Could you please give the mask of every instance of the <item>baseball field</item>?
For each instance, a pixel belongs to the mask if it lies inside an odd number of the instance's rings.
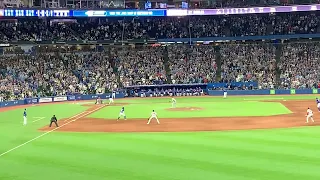
[[[298,95],[286,96],[235,96],[224,99],[220,97],[187,97],[177,98],[177,108],[171,108],[170,98],[136,98],[116,99],[114,104],[95,105],[93,101],[83,101],[11,107],[0,109],[0,180],[162,180],[271,180],[299,180],[303,179],[314,180],[320,180],[320,113],[317,109],[315,101],[316,95],[302,96]],[[147,120],[152,110],[156,111],[160,121],[160,125],[153,121],[147,126]],[[315,122],[306,123],[305,113],[309,106],[314,112]],[[48,127],[52,114],[57,116],[60,127]],[[23,126],[23,109],[27,107],[28,119],[28,126]],[[126,121],[122,118],[117,121],[121,107],[125,107]]]

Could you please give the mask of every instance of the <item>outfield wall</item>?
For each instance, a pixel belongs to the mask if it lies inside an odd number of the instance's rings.
[[[81,94],[75,95],[62,96],[52,97],[30,98],[27,98],[23,100],[8,101],[4,102],[0,102],[0,108],[3,107],[32,104],[46,103],[61,102],[67,101],[86,100],[93,100],[98,98],[99,97],[102,99],[107,99],[112,94],[110,93],[105,93],[107,94],[91,95],[79,95]],[[292,89],[286,90],[280,89],[276,89],[274,90],[227,90],[229,96],[230,95],[282,95],[307,94],[320,94],[320,89]],[[220,90],[208,90],[208,95],[213,96],[223,96],[224,91]],[[119,92],[116,93],[116,98],[124,98],[126,94]]]
[[[282,89],[271,89],[269,90],[227,90],[228,95],[281,95],[306,94],[319,94],[320,90],[320,89],[290,89],[286,90]],[[213,96],[223,96],[224,91],[222,90],[208,90],[208,95]]]
[[[81,94],[75,95],[62,96],[50,97],[32,98],[27,98],[23,100],[8,101],[4,102],[0,102],[0,108],[3,107],[15,106],[19,105],[36,104],[43,103],[62,102],[67,101],[86,100],[93,100],[98,98],[99,97],[102,99],[107,99],[112,94],[110,93],[105,93],[107,94],[87,95],[79,95]],[[123,93],[117,92],[116,94],[116,98],[124,98],[125,94]]]

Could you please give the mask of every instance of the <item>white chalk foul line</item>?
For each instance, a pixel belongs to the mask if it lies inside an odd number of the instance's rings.
[[[45,118],[46,117],[34,117],[34,118],[38,119],[31,122],[33,123],[39,121]]]
[[[40,138],[50,133],[55,131],[56,130],[69,124],[81,118],[86,116],[87,115],[88,115],[93,112],[97,111],[106,106],[104,105],[100,107],[95,109],[96,110],[88,111],[83,111],[87,113],[79,113],[83,115],[81,116],[75,115],[77,116],[72,116],[74,117],[78,116],[75,120],[74,118],[74,120],[67,122],[64,124],[51,130],[40,135],[30,140],[26,141],[26,142],[15,147],[5,152],[0,154],[0,158],[1,157],[23,146]],[[69,118],[69,119],[73,118],[71,116],[71,118]]]
[[[67,121],[81,115],[85,113],[90,113],[95,111],[96,110],[92,111],[84,111],[80,113],[65,120],[66,121]]]

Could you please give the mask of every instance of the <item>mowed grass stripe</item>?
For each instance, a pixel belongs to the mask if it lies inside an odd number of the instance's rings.
[[[274,144],[271,140],[267,143],[256,141],[251,141],[250,137],[246,138],[237,138],[239,139],[225,137],[219,137],[214,140],[209,144],[205,141],[211,141],[205,137],[200,140],[190,138],[187,142],[182,142],[178,139],[170,138],[170,140],[156,139],[158,140],[152,139],[153,143],[160,144],[170,146],[177,146],[186,148],[186,149],[195,147],[201,149],[214,149],[214,153],[215,152],[220,149],[221,152],[236,151],[239,153],[247,154],[250,156],[256,154],[259,159],[265,156],[273,157],[271,159],[278,158],[274,161],[279,161],[297,163],[304,163],[306,162],[313,165],[320,166],[320,158],[316,158],[320,155],[320,152],[316,149],[320,146],[316,144],[311,147],[305,147],[303,143],[298,143],[294,146],[295,145],[288,146],[287,144],[277,143],[275,140]],[[313,160],[310,162],[304,161],[309,158]],[[143,146],[146,144],[140,142],[137,143]],[[132,139],[128,137],[127,139],[129,143]]]
[[[244,171],[253,171],[263,173],[260,171],[265,171],[264,173],[270,174],[271,173],[273,177],[278,177],[282,174],[296,174],[283,177],[309,176],[309,174],[311,179],[313,175],[318,176],[317,171],[312,171],[316,168],[320,168],[311,163],[311,164],[305,164],[299,160],[295,165],[290,159],[296,158],[291,156],[287,158],[278,159],[285,154],[281,154],[278,156],[274,156],[278,153],[267,154],[269,153],[259,151],[262,147],[257,146],[248,150],[243,150],[250,144],[244,143],[242,147],[232,141],[226,146],[222,147],[222,143],[216,142],[214,146],[211,147],[207,145],[199,146],[199,144],[194,144],[194,146],[190,146],[190,144],[179,143],[179,141],[167,143],[159,143],[159,141],[152,143],[152,146],[148,146],[140,141],[135,141],[129,138],[124,141],[120,138],[114,139],[110,145],[110,138],[108,138],[108,146],[102,149],[108,154],[114,155],[117,153],[129,160],[131,156],[138,157],[142,156],[147,157],[145,161],[151,158],[156,158],[159,164],[163,158],[167,163],[175,163],[170,161],[187,161],[193,165],[189,168],[200,166],[198,167],[207,166],[218,168],[215,166],[224,166],[230,173],[231,165],[241,169]],[[102,148],[97,145],[104,142],[93,141],[88,144],[90,148],[88,150],[92,149],[95,152]],[[128,146],[130,150],[125,147],[120,148],[118,144],[119,142]],[[293,167],[298,165],[300,170],[308,170],[302,172],[298,171]],[[82,147],[76,144],[71,149],[78,149]],[[149,150],[144,151],[141,147],[147,148]],[[317,159],[310,158],[309,160],[317,161]],[[266,166],[269,162],[273,166]],[[163,146],[163,144],[167,144],[167,147]],[[306,158],[304,162],[309,162]],[[220,169],[220,174],[224,171]],[[230,147],[234,145],[234,149]],[[177,164],[177,166],[181,166],[181,164]],[[256,149],[256,152],[252,149]],[[133,160],[137,162],[137,159]],[[238,162],[242,162],[239,165]],[[253,176],[256,174],[250,174]],[[169,149],[174,149],[173,151]]]
[[[235,135],[231,134],[222,134],[211,136],[206,137],[209,138],[215,137],[213,138],[218,139],[223,139],[225,138],[230,139],[234,141],[241,141],[245,140],[247,142],[257,143],[269,145],[272,143],[272,145],[276,145],[278,147],[283,147],[281,146],[290,147],[300,147],[298,146],[305,148],[316,148],[320,147],[320,142],[319,142],[317,137],[313,137],[312,135],[306,136],[298,136],[295,134],[281,134],[283,133],[275,134],[271,134],[271,133],[266,137],[265,135],[259,134],[252,136],[249,134],[244,134],[239,134]]]
[[[241,175],[236,175],[224,174],[220,172],[214,171],[211,168],[208,170],[200,168],[194,168],[198,165],[189,164],[192,167],[183,167],[182,164],[188,164],[185,162],[181,162],[177,165],[173,165],[168,161],[175,160],[170,158],[170,160],[166,159],[150,158],[150,155],[144,155],[142,151],[138,154],[127,149],[127,153],[120,150],[110,149],[110,146],[97,146],[96,143],[88,145],[80,145],[80,143],[71,144],[67,144],[63,147],[64,151],[63,156],[58,158],[58,160],[51,160],[54,158],[54,154],[43,159],[37,157],[37,155],[33,155],[24,161],[27,162],[32,159],[36,159],[35,163],[47,166],[53,165],[53,170],[55,166],[55,162],[60,165],[64,165],[66,171],[70,171],[82,169],[83,174],[89,173],[93,171],[99,174],[103,174],[108,176],[108,179],[151,179],[170,179],[187,179],[194,178],[199,179],[204,179],[208,177],[215,177],[227,179],[240,179]],[[43,152],[49,151],[48,144],[44,144],[36,147]],[[59,143],[53,144],[51,150],[55,152],[59,152],[59,148],[54,145],[59,145]],[[74,154],[74,149],[81,149],[81,151]],[[73,164],[70,168],[68,163]],[[192,172],[188,174],[183,172]],[[71,157],[64,157],[68,155]],[[79,161],[84,163],[82,165]],[[77,156],[74,159],[73,156]]]
[[[88,137],[82,136],[84,137],[80,137],[75,141],[74,137],[70,143],[66,138],[65,144],[71,144],[75,143],[75,146],[70,147],[70,153],[67,153],[68,149],[64,146],[61,148],[64,150],[62,154],[72,154],[77,149],[81,149],[81,151],[88,151],[94,153],[99,153],[99,151],[101,144],[106,144],[104,145],[109,147],[105,148],[102,148],[102,153],[105,154],[106,161],[108,161],[110,156],[120,156],[120,161],[123,157],[125,159],[123,163],[130,164],[132,166],[139,165],[139,163],[136,163],[137,159],[130,160],[132,156],[139,157],[142,156],[143,158],[145,153],[147,158],[142,161],[148,161],[148,159],[152,159],[153,156],[160,156],[157,154],[161,154],[160,157],[156,157],[156,164],[161,163],[162,155],[169,153],[165,149],[175,149],[175,152],[172,157],[165,159],[165,163],[171,164],[171,161],[178,161],[179,164],[173,163],[176,166],[182,166],[185,163],[197,164],[192,166],[193,169],[198,164],[199,168],[203,166],[210,166],[210,169],[215,169],[212,171],[219,171],[219,173],[229,172],[234,174],[230,176],[238,175],[237,174],[242,172],[235,171],[235,173],[228,163],[226,167],[226,165],[221,165],[220,162],[225,163],[226,160],[233,161],[236,163],[239,161],[245,161],[251,164],[255,165],[260,160],[255,158],[253,162],[246,160],[248,159],[242,160],[244,159],[235,158],[234,156],[230,156],[235,149],[231,149],[231,153],[229,148],[220,150],[219,152],[217,148],[205,149],[211,154],[204,154],[204,152],[197,149],[191,148],[191,152],[185,150],[191,147],[199,147],[199,144],[195,144],[194,146],[186,145],[187,147],[178,149],[176,148],[182,145],[177,143],[177,147],[172,147],[171,145],[176,143],[180,141],[178,141],[171,143],[165,143],[168,147],[161,150],[162,144],[158,142],[152,143],[151,138],[149,142],[147,141],[145,142],[149,144],[149,146],[145,145],[141,146],[141,140],[132,141],[132,137],[131,139],[130,136],[126,136],[125,141],[120,137],[114,138],[108,138],[108,135],[104,140],[94,141],[90,141],[92,139]],[[56,152],[58,156],[62,159],[65,157],[58,155],[60,151],[57,151],[61,140],[53,138],[55,139],[50,139],[51,143],[57,141],[57,144],[53,143],[52,145],[48,144],[44,144],[44,147],[53,147],[48,149],[40,149],[37,147],[42,152],[46,152],[50,151]],[[197,153],[201,155],[203,154],[206,155],[206,160],[214,161],[214,164],[210,163],[208,164],[201,161],[202,158],[196,158],[196,161],[192,161],[189,156],[185,157],[185,153],[194,153],[196,154],[191,154],[191,158],[196,157]],[[269,175],[264,178],[279,177],[278,174],[273,173],[267,172],[263,172],[269,174]],[[249,176],[255,177],[259,177],[259,174],[245,173]],[[152,168],[153,169],[161,168],[161,166],[153,165]],[[209,172],[210,177],[216,177],[218,176]],[[115,167],[123,168],[122,165],[114,164]],[[247,171],[251,170],[247,168],[245,169],[241,169],[241,171]],[[295,176],[285,176],[289,178],[298,178]],[[140,146],[136,151],[134,144],[138,144],[135,146]],[[79,146],[76,144],[81,144],[82,141],[84,145]],[[52,158],[55,158],[54,154],[49,156]],[[156,143],[157,145],[154,150],[153,147]],[[172,137],[163,137],[165,138],[172,139]],[[121,149],[116,149],[122,146],[120,145],[124,146]],[[172,171],[174,167],[169,166]],[[233,165],[237,168],[235,169],[240,168],[236,165]],[[100,168],[100,163],[96,165]],[[211,142],[202,142],[208,144]],[[151,154],[147,152],[152,152],[155,154]],[[223,169],[219,169],[219,167],[224,167]],[[116,158],[118,163],[119,157]],[[143,166],[146,164],[141,162]],[[182,158],[180,153],[183,153]],[[249,157],[254,155],[249,154]],[[86,143],[89,141],[93,143]],[[65,167],[67,165],[61,164]],[[286,177],[281,176],[282,179]],[[312,176],[308,178],[313,179]],[[125,151],[129,151],[129,156],[128,153]],[[78,161],[82,162],[79,158]],[[180,140],[184,140],[181,137]],[[200,146],[200,149],[204,148]],[[239,155],[240,158],[243,155]],[[178,159],[174,158],[178,156]],[[270,163],[274,163],[271,160]],[[187,172],[191,172],[189,169]],[[89,154],[88,158],[91,157]],[[223,140],[228,140],[227,138]],[[176,170],[181,170],[180,168]],[[133,154],[131,153],[133,150]],[[182,161],[182,165],[180,163]],[[232,141],[229,142],[232,143]],[[85,148],[88,147],[88,149]],[[212,156],[212,158],[209,157]],[[225,171],[222,170],[225,169]],[[110,149],[107,148],[112,148]],[[126,171],[128,170],[123,170]],[[257,171],[260,172],[262,171]]]

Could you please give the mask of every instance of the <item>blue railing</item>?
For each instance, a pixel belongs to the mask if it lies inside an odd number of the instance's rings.
[[[191,38],[191,41],[194,42],[198,42],[217,41],[232,41],[251,40],[268,40],[287,39],[299,39],[320,38],[320,34],[319,33],[317,34],[303,34],[283,35],[277,35],[257,36],[249,36],[229,37],[213,37],[195,38]],[[158,39],[158,42],[182,42],[190,42],[190,38],[175,38],[171,39]]]
[[[283,95],[306,94],[318,94],[320,93],[320,89],[280,89],[269,89],[267,90],[229,90],[227,91],[228,95],[240,95],[238,96],[245,95]],[[219,90],[208,90],[208,94],[211,96],[223,96],[223,92],[225,91]]]
[[[62,102],[67,101],[86,100],[91,100],[99,98],[99,97],[102,99],[110,98],[108,97],[113,94],[109,93],[105,93],[107,94],[99,94],[83,95],[77,94],[79,95],[58,96],[54,97],[49,97],[31,98],[27,98],[23,100],[8,101],[4,102],[0,102],[0,107],[5,107],[21,105],[34,104],[43,103]],[[116,98],[124,98],[124,93],[117,92],[115,95]]]

